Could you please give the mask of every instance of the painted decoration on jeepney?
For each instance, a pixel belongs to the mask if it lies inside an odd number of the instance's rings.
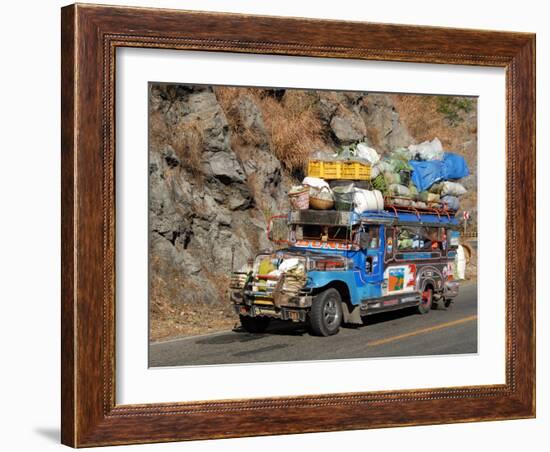
[[[392,292],[397,291],[403,290],[404,286],[405,269],[402,267],[398,268],[393,268],[389,270],[388,286],[388,290]]]
[[[331,241],[326,242],[314,240],[299,240],[292,246],[298,247],[319,249],[338,250],[351,250],[351,244],[348,244],[336,242],[329,242]]]
[[[387,292],[411,291],[415,289],[416,283],[416,265],[412,264],[397,266],[387,268],[385,273],[385,278],[387,282]]]

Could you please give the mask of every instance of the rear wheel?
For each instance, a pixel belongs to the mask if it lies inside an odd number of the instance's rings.
[[[248,332],[257,334],[265,332],[270,322],[270,317],[254,317],[239,315],[240,321],[243,328]]]
[[[431,286],[427,286],[422,293],[422,297],[421,302],[418,306],[418,312],[421,314],[427,314],[430,310],[432,306],[433,300],[433,289]]]
[[[341,298],[339,293],[336,289],[332,288],[323,292],[316,296],[311,308],[310,317],[310,323],[311,331],[314,335],[321,336],[328,336],[338,333],[342,320],[343,315],[342,311]]]

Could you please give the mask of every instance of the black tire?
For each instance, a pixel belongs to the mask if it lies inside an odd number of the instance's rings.
[[[427,286],[422,293],[422,297],[421,302],[418,306],[417,308],[419,313],[421,314],[425,314],[429,313],[429,312],[432,307],[433,303],[433,289],[431,286]]]
[[[343,315],[341,303],[342,303],[340,294],[336,289],[331,288],[322,292],[315,297],[312,306],[309,319],[311,334],[324,337],[336,334],[339,330],[342,320]]]
[[[264,333],[268,327],[271,319],[268,317],[255,317],[239,315],[241,325],[247,332],[257,334]]]

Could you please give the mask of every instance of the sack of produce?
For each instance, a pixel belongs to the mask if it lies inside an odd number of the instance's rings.
[[[401,182],[400,175],[394,172],[385,172],[384,175],[386,182],[389,185],[396,184],[400,184]]]
[[[458,210],[460,206],[460,202],[458,198],[454,196],[448,195],[447,196],[443,196],[441,199],[441,203],[450,210],[456,211]]]
[[[414,153],[418,155],[420,159],[425,161],[438,160],[443,160],[444,156],[444,153],[441,141],[437,138],[435,138],[431,141],[426,141],[418,145],[411,145],[408,147],[409,151]]]
[[[397,196],[406,197],[406,196],[410,196],[410,191],[408,187],[400,184],[393,184],[389,185],[389,192]]]
[[[411,200],[404,198],[394,198],[393,200],[392,198],[392,203],[395,205],[407,207],[412,205],[415,202]]]
[[[394,171],[398,173],[402,171],[410,171],[412,168],[408,161],[398,158],[393,158],[389,160],[389,161]]]
[[[425,191],[419,193],[418,198],[421,201],[427,203],[436,203],[440,201],[440,196],[441,195],[432,193]]]
[[[384,202],[383,197],[380,191],[376,190],[365,190],[356,188],[354,192],[353,200],[355,208],[355,212],[360,213],[358,214],[368,211],[377,211],[382,210],[384,206]]]
[[[356,147],[356,157],[366,160],[373,165],[377,163],[380,159],[380,158],[376,150],[368,146],[364,143],[359,143]]]
[[[431,193],[441,195],[442,190],[443,188],[443,184],[441,183],[436,183],[434,184],[427,190]]]
[[[333,188],[333,192],[336,210],[345,211],[349,211],[353,210],[354,206],[354,201],[353,203],[355,189],[353,184],[349,184],[347,185],[337,186]]]
[[[459,197],[463,195],[467,192],[466,188],[461,184],[457,182],[454,182],[446,181],[442,183],[442,187],[441,194],[443,196],[449,195]]]
[[[388,161],[384,160],[381,160],[373,166],[379,168],[380,172],[384,173],[387,172],[393,172],[393,166]]]
[[[412,152],[408,149],[403,147],[400,148],[395,149],[390,153],[391,159],[395,158],[407,161],[412,160],[416,157],[416,152]]]
[[[288,195],[290,204],[293,210],[305,210],[309,208],[309,188],[300,185],[298,186],[293,186],[290,190]]]
[[[303,186],[307,186],[319,189],[325,187],[329,188],[329,183],[325,181],[325,180],[321,178],[313,177],[308,176],[303,179],[302,184]]]
[[[370,178],[371,180],[377,177],[381,174],[380,168],[377,166],[372,166],[370,170]]]
[[[328,186],[324,186],[321,188],[310,188],[309,199],[309,205],[312,209],[321,210],[326,210],[334,208],[334,199],[333,194],[331,190]]]
[[[408,186],[411,198],[416,199],[418,198],[418,195],[419,193],[415,185],[411,183],[410,182]]]
[[[422,208],[424,209],[428,207],[428,206],[425,202],[421,201],[417,201],[412,204],[413,206],[418,208]]]

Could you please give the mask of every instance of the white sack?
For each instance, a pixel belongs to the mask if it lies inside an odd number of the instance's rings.
[[[324,179],[313,177],[308,177],[310,176],[303,178],[302,185],[305,185],[320,189],[324,187],[327,187],[330,191],[330,187],[328,183]]]
[[[278,270],[282,273],[288,272],[290,270],[296,268],[300,265],[300,260],[297,258],[290,258],[283,260],[283,261],[280,265]]]
[[[464,195],[467,191],[465,187],[461,183],[446,181],[442,183],[441,197],[443,197],[448,195],[458,197]]]
[[[409,188],[403,185],[397,184],[393,183],[395,184],[390,184],[388,188],[389,188],[390,192],[397,196],[409,196],[410,192]]]
[[[444,153],[441,141],[437,138],[435,138],[431,141],[426,141],[418,145],[409,145],[408,149],[411,153],[418,154],[422,160],[443,160],[444,156]]]
[[[382,210],[384,206],[383,197],[380,191],[376,190],[367,190],[356,188],[354,192],[353,200],[355,208],[355,212],[359,214],[368,211],[377,211]]]
[[[370,147],[363,143],[359,143],[356,147],[356,156],[360,158],[369,161],[373,165],[377,163],[380,159],[379,155],[376,150]]]

